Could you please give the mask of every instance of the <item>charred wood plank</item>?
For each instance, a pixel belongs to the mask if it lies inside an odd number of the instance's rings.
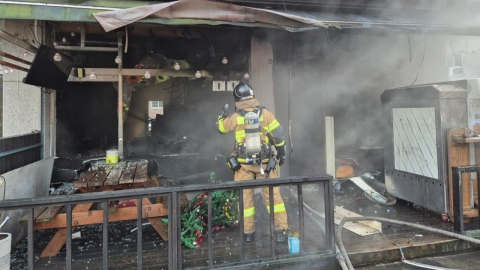
[[[123,168],[124,164],[118,163],[116,164],[115,164],[112,170],[111,170],[103,184],[105,185],[103,186],[117,185],[119,185],[118,184],[123,172]]]
[[[145,160],[141,160],[143,161],[138,162],[136,166],[136,169],[134,177],[134,182],[137,183],[142,183],[147,181],[148,179],[148,162]]]
[[[134,162],[128,162],[125,167],[122,174],[120,181],[119,179],[119,184],[129,184],[134,183],[134,177],[136,170],[136,165],[138,165]]]
[[[88,183],[94,178],[97,172],[98,171],[92,170],[88,170],[90,171],[85,172],[80,178],[73,183],[76,188],[88,187]]]
[[[108,175],[112,169],[112,165],[111,164],[107,164],[107,165],[103,167],[103,166],[98,169],[96,174],[88,183],[88,187],[101,187],[106,179]]]

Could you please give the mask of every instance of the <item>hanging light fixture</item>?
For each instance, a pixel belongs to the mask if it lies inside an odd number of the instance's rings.
[[[53,58],[55,60],[53,61],[60,62],[62,59],[61,55],[57,52],[57,54],[56,52]]]
[[[28,54],[27,50],[26,52],[25,50],[23,54],[24,56],[25,58]]]
[[[57,46],[57,43],[55,42],[53,42],[53,46]]]
[[[181,67],[179,63],[177,62],[175,62],[174,69],[176,70],[180,70]]]
[[[246,80],[250,79],[248,78],[250,77],[248,73],[245,73],[244,75],[244,79]]]
[[[115,59],[115,63],[119,64],[123,62],[122,61],[121,57],[117,55],[117,57]]]
[[[8,74],[9,72],[8,68],[5,68],[4,72],[3,70],[3,74]]]
[[[201,74],[200,71],[196,71],[195,76],[197,78],[201,78]]]
[[[91,72],[90,76],[90,80],[96,80],[97,77],[94,72]]]
[[[144,75],[144,76],[146,79],[150,79],[151,78],[151,74],[148,72],[150,71],[146,71]]]
[[[228,59],[225,57],[223,57],[222,60],[222,64],[226,64],[225,65],[228,63]]]
[[[9,70],[9,73],[13,73],[14,71],[13,67],[12,69],[11,67]]]
[[[65,42],[67,41],[65,37],[63,37],[62,40],[63,43],[67,43]]]
[[[71,36],[74,37],[75,35],[75,33],[73,32],[71,32]]]

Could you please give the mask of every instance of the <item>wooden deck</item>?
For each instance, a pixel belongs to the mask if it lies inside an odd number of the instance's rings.
[[[354,265],[364,265],[392,261],[400,261],[400,254],[399,249],[395,242],[402,246],[407,259],[412,259],[427,256],[437,255],[443,252],[448,252],[471,249],[474,245],[458,240],[404,226],[386,224],[382,224],[383,235],[379,234],[360,236],[343,229],[343,240],[348,253]],[[378,206],[367,200],[358,201],[340,200],[335,204],[365,216],[373,215],[417,223],[450,231],[454,228],[452,223],[443,223],[440,215],[416,208],[401,201],[392,207]],[[131,232],[136,226],[134,221],[123,221],[109,224],[109,269],[136,269],[136,232]],[[102,225],[90,225],[78,228],[82,235],[82,239],[73,240],[73,269],[100,269],[102,264]],[[144,269],[168,269],[167,253],[169,245],[161,239],[151,225],[145,225],[143,229],[143,261]],[[239,262],[239,233],[237,228],[231,228],[213,234],[214,252],[214,263],[217,268],[225,264]],[[255,242],[245,244],[245,252],[247,261],[257,261],[270,256],[268,229],[268,217],[265,210],[257,206],[257,238]],[[46,258],[39,258],[40,253],[56,230],[35,231],[35,269],[65,269],[65,246],[57,256]],[[320,230],[306,217],[305,222],[306,232],[304,253],[317,253],[325,248],[325,238]],[[197,249],[182,248],[183,267],[195,267],[208,266],[208,245],[206,241]],[[319,259],[308,262],[302,261],[293,266],[278,266],[274,269],[338,269],[336,262],[330,258],[323,261]],[[26,269],[27,242],[25,238],[12,252],[12,269]],[[286,202],[290,225],[294,231],[297,225],[296,205],[293,198],[289,198]],[[276,254],[281,257],[288,254],[287,244],[277,245]],[[307,203],[315,203],[310,200],[306,197]],[[312,263],[318,266],[313,268]]]

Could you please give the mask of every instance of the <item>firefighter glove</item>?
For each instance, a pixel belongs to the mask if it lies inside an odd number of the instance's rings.
[[[227,118],[227,113],[223,111],[221,111],[218,115],[218,120],[219,120]]]
[[[282,166],[284,164],[286,157],[285,155],[280,155],[278,158],[279,162],[279,166]]]
[[[279,165],[281,166],[285,162],[286,156],[285,145],[277,147],[276,146],[278,161],[279,159]]]

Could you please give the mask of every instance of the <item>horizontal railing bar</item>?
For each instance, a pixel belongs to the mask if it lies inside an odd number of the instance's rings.
[[[170,187],[156,187],[140,189],[121,190],[79,194],[59,196],[55,196],[6,200],[0,202],[0,210],[10,210],[43,206],[59,205],[85,203],[100,201],[125,199],[137,197],[141,196],[145,197],[162,196],[167,196],[173,192],[177,192],[181,193],[188,192],[203,192],[223,190],[255,188],[259,187],[304,184],[311,184],[321,182],[329,182],[333,180],[332,176],[328,175],[320,176],[299,176],[283,178],[268,179],[260,181],[235,181],[212,184],[193,185]]]

